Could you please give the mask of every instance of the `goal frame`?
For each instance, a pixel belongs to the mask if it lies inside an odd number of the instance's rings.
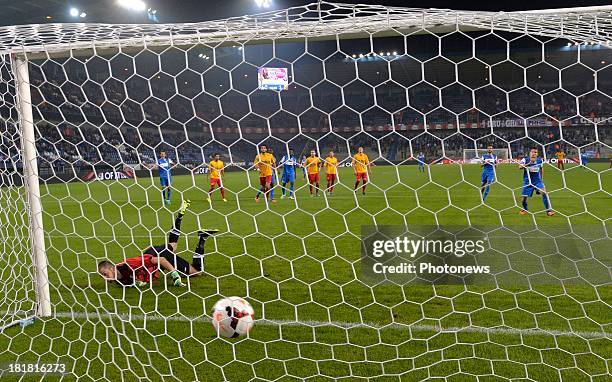
[[[10,323],[4,327],[7,327],[22,323],[32,319],[32,317],[48,317],[52,315],[48,270],[48,265],[44,235],[42,200],[40,192],[37,151],[36,146],[29,74],[29,67],[27,57],[23,54],[12,53],[10,57],[12,70],[16,88],[18,117],[21,133],[21,157],[23,165],[26,200],[26,208],[28,215],[31,252],[31,257],[34,268],[34,281],[36,296],[35,312],[30,312],[28,317]]]
[[[80,50],[93,51],[101,55],[106,50],[114,49],[125,50],[151,47],[162,50],[166,47],[197,44],[230,44],[232,40],[253,43],[272,38],[276,41],[288,41],[299,38],[324,39],[340,34],[345,38],[358,38],[372,31],[389,31],[393,29],[405,32],[424,30],[440,33],[460,28],[464,31],[490,30],[494,24],[495,29],[501,31],[565,38],[584,43],[590,42],[609,44],[612,40],[612,22],[601,17],[599,12],[612,12],[612,6],[589,7],[521,12],[476,12],[433,9],[411,9],[387,7],[372,5],[345,5],[356,10],[366,9],[379,12],[376,16],[358,17],[347,16],[339,20],[322,14],[321,6],[328,3],[320,2],[309,6],[313,16],[306,21],[293,23],[296,15],[291,14],[289,9],[256,15],[247,23],[240,17],[217,21],[189,24],[132,25],[76,24],[52,24],[33,26],[16,26],[0,29],[0,54],[10,54],[17,95],[18,118],[21,132],[21,151],[24,173],[32,261],[35,269],[36,310],[33,315],[40,317],[52,316],[52,312],[43,224],[43,214],[39,181],[28,64],[31,59],[69,56]],[[577,20],[592,19],[596,29],[586,33],[582,31]],[[466,161],[466,149],[462,157]],[[20,320],[9,325],[18,324]]]
[[[610,44],[612,40],[612,20],[603,17],[606,12],[612,12],[612,5],[510,12],[463,11],[445,9],[424,9],[358,4],[348,4],[320,1],[303,6],[252,15],[205,22],[176,24],[89,24],[77,23],[12,26],[0,29],[0,54],[14,53],[27,55],[27,59],[65,57],[72,55],[75,50],[92,50],[101,55],[106,49],[155,48],[162,50],[171,45],[175,46],[201,44],[230,45],[237,40],[253,42],[263,40],[290,41],[298,38],[323,39],[339,34],[348,39],[367,37],[371,31],[382,37],[385,31],[395,30],[407,34],[417,34],[424,30],[435,33],[445,33],[459,29],[466,31],[490,30],[494,24],[497,31],[539,35],[554,38],[562,38],[588,43]],[[327,5],[353,9],[353,14],[334,14],[321,8]],[[593,30],[585,33],[580,27],[580,23],[593,23]],[[356,17],[357,12],[377,12],[377,15]],[[308,21],[294,23],[300,16]],[[291,12],[300,9],[301,13]]]

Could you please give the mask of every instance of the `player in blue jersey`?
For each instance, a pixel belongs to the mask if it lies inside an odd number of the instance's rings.
[[[532,196],[534,191],[542,195],[542,200],[548,216],[555,215],[554,211],[550,208],[550,204],[543,180],[543,162],[542,158],[538,156],[538,149],[534,147],[530,150],[529,157],[524,157],[519,164],[519,169],[523,169],[522,206],[520,212],[521,216],[527,214],[528,208],[527,199]]]
[[[419,152],[417,159],[418,168],[419,172],[425,172],[425,167],[424,169],[425,163],[425,155],[422,153],[424,152]]]
[[[493,146],[489,145],[487,147],[487,153],[482,156],[481,161],[482,172],[481,177],[481,194],[483,203],[485,202],[490,190],[490,185],[495,181],[496,175],[495,171],[497,163],[497,156],[493,152]]]
[[[294,191],[294,186],[296,175],[296,168],[299,164],[292,148],[289,149],[289,154],[282,157],[280,162],[280,166],[282,166],[281,189],[282,193],[281,199],[284,199],[286,195],[286,184],[289,183],[290,184],[289,195],[289,199],[293,199]]]
[[[163,199],[165,204],[170,205],[171,194],[172,178],[171,170],[175,168],[176,166],[172,160],[168,158],[165,151],[160,151],[160,157],[157,159],[156,166],[159,171],[160,183],[162,189],[162,193]]]
[[[586,167],[588,163],[589,158],[587,153],[586,152],[582,152],[580,155],[580,166]]]

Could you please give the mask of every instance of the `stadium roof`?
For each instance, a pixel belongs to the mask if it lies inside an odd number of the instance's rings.
[[[425,30],[435,33],[443,33],[458,29],[463,31],[476,30],[492,30],[563,38],[578,42],[588,42],[608,44],[612,41],[612,6],[588,7],[535,11],[501,12],[459,11],[443,9],[425,9],[345,4],[323,2],[253,15],[196,23],[164,24],[88,24],[80,23],[31,25],[0,27],[0,53],[61,54],[73,49],[96,50],[111,48],[148,47],[174,45],[215,44],[227,42],[253,42],[272,39],[289,40],[297,38],[328,38],[339,34],[344,38],[356,38],[366,36],[370,33],[421,33]]]

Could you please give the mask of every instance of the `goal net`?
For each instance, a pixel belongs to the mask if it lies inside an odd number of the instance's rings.
[[[0,380],[46,374],[45,378],[109,381],[155,380],[415,380],[603,380],[610,372],[611,295],[609,222],[612,91],[612,8],[603,7],[556,11],[495,13],[320,3],[260,14],[192,24],[126,25],[54,24],[0,28]],[[249,334],[238,338],[219,337],[210,322],[214,303],[231,295],[246,299],[254,309],[255,324]],[[522,159],[535,147],[539,152],[532,171],[518,171],[516,163],[500,163],[495,169],[495,181],[481,189],[487,169],[467,164],[490,146],[500,159]],[[405,258],[401,238],[431,248]],[[200,276],[186,277],[195,262],[204,253]],[[453,256],[439,255],[435,244],[448,242]],[[176,218],[184,200],[191,201],[178,224]],[[219,229],[202,242],[197,231]],[[560,154],[572,161],[563,167],[553,162]],[[178,279],[165,262],[180,270]]]

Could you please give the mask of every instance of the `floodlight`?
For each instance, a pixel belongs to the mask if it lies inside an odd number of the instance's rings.
[[[271,5],[271,0],[255,0],[256,5],[260,8],[269,8]]]
[[[123,7],[131,10],[138,11],[143,11],[147,9],[146,4],[141,0],[118,0],[118,4]]]

